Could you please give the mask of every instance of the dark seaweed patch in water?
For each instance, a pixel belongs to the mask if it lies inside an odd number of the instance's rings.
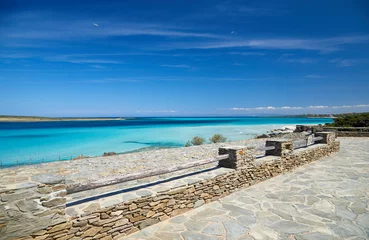
[[[49,134],[31,134],[27,135],[18,135],[4,136],[0,136],[0,138],[17,138],[15,139],[20,138],[18,139],[27,138],[46,138],[54,136],[55,135]]]
[[[151,147],[172,147],[183,146],[183,144],[170,142],[148,142],[132,141],[125,141],[122,143],[127,143],[140,144],[147,145]]]

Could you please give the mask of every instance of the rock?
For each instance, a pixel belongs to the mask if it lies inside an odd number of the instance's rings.
[[[148,218],[149,218],[155,214],[155,211],[149,211],[146,216]]]
[[[98,203],[93,203],[91,204],[87,207],[84,209],[82,210],[87,213],[93,212],[99,209],[100,209],[100,204]]]
[[[256,136],[257,139],[264,138],[269,138],[271,137],[267,134],[264,134]]]
[[[159,219],[148,219],[143,221],[139,224],[139,228],[142,229],[155,224],[161,221],[157,220]]]
[[[173,210],[173,212],[171,214],[172,217],[175,216],[182,214],[188,211],[190,209],[184,208],[183,209],[179,209]]]
[[[75,158],[72,158],[72,160],[77,160],[89,158],[91,157],[87,156],[83,156],[81,153],[81,155]]]
[[[48,231],[49,234],[60,231],[66,229],[68,229],[72,227],[72,223],[68,222],[66,223],[57,225],[53,227],[49,230]]]
[[[167,206],[172,206],[177,202],[173,199],[170,199],[167,203]]]
[[[73,227],[82,227],[87,225],[87,221],[78,221],[80,222],[75,222],[73,223]]]
[[[182,237],[187,240],[214,240],[214,236],[208,236],[204,234],[197,233],[195,232],[186,231],[182,233],[181,232]]]
[[[52,207],[56,206],[63,205],[66,203],[66,199],[64,198],[55,198],[51,199],[52,200],[42,202],[42,205],[46,207]]]
[[[132,203],[129,207],[130,212],[131,211],[137,209],[137,205],[134,203]]]
[[[201,200],[196,201],[194,207],[195,208],[197,208],[203,205],[204,203],[205,205],[205,201],[201,199]]]
[[[120,219],[122,220],[118,220],[115,224],[114,227],[119,227],[124,225],[128,223],[129,222],[128,219]]]
[[[139,190],[141,191],[137,191],[136,194],[141,197],[151,196],[153,193],[151,191],[145,190]]]
[[[52,185],[53,184],[64,183],[65,180],[64,177],[58,175],[50,174],[40,174],[38,175],[33,175],[31,179],[36,182],[40,182],[39,183]]]
[[[223,223],[226,231],[226,235],[227,239],[238,239],[248,231],[249,229],[243,226],[236,221],[234,220],[229,220],[224,222]]]
[[[91,228],[87,230],[83,233],[81,237],[83,238],[88,237],[92,237],[96,235],[102,228],[103,227],[91,227]]]
[[[159,239],[164,240],[182,240],[182,239],[179,233],[167,232],[159,232],[154,235]]]
[[[118,154],[114,152],[104,152],[103,156],[113,156]]]
[[[311,228],[305,225],[290,221],[280,221],[271,225],[271,228],[279,232],[285,233],[292,234],[300,233],[309,231]]]
[[[24,212],[31,211],[35,211],[39,209],[39,207],[38,203],[34,200],[20,200],[15,203],[20,210],[20,211]]]
[[[224,229],[222,224],[220,223],[212,223],[207,226],[206,227],[202,232],[203,233],[209,235],[222,236],[224,233]]]

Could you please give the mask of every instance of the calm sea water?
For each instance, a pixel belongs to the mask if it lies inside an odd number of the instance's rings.
[[[111,151],[120,153],[137,150],[142,148],[165,147],[180,147],[193,137],[197,135],[207,139],[216,133],[221,133],[230,140],[248,139],[272,129],[287,126],[292,126],[298,124],[321,124],[332,121],[332,119],[308,118],[278,118],[256,117],[249,117],[245,118],[139,118],[131,120],[111,121],[85,121],[51,122],[24,122],[0,123],[0,160],[3,167],[7,166],[63,160],[69,160],[82,154],[86,156],[100,156],[105,152]]]

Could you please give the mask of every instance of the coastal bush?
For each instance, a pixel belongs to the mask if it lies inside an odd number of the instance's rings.
[[[215,134],[210,138],[208,139],[213,143],[217,143],[226,142],[227,138],[220,134]]]
[[[326,124],[326,125],[334,127],[369,127],[369,113],[357,113],[353,114],[350,114],[344,115],[337,117],[334,119],[334,123],[330,124]]]
[[[185,145],[185,147],[190,147],[192,145],[190,141],[187,141]]]
[[[204,144],[206,140],[205,139],[198,136],[195,136],[191,141],[192,144],[195,145],[200,145]]]

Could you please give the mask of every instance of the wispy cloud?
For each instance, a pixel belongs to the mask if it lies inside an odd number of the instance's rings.
[[[91,67],[98,69],[104,69],[107,67],[100,65],[91,65]]]
[[[109,59],[90,58],[82,58],[72,57],[65,55],[67,56],[62,56],[48,57],[44,58],[44,60],[58,62],[66,62],[78,64],[88,63],[107,64],[121,64],[125,62]]]
[[[235,3],[230,1],[226,1],[222,3],[221,3],[216,6],[216,8],[219,12],[224,13],[231,15],[241,15],[258,16],[273,15],[282,13],[283,11],[274,7],[275,8],[270,8],[263,6],[257,6],[249,4],[243,4]]]
[[[251,56],[253,55],[258,56],[262,56],[266,55],[265,53],[261,52],[230,52],[227,54],[236,55]]]
[[[311,64],[319,62],[319,60],[318,59],[310,58],[289,58],[281,56],[283,57],[279,58],[279,61],[289,63],[294,63],[307,64]]]
[[[323,105],[311,106],[304,107],[298,106],[285,106],[279,107],[269,106],[265,107],[245,108],[237,108],[235,107],[230,109],[230,110],[235,111],[245,111],[264,110],[301,110],[306,109],[304,110],[311,109],[329,109],[348,108],[369,108],[369,104],[361,104],[357,105],[352,105],[332,106],[327,106]]]
[[[225,40],[213,41],[184,43],[180,43],[169,45],[169,48],[186,49],[203,49],[238,48],[245,47],[249,48],[262,49],[274,49],[297,50],[311,50],[323,52],[331,52],[340,50],[343,45],[360,43],[369,41],[369,35],[357,35],[359,36],[336,37],[332,38],[314,39],[309,39],[279,38],[251,39],[234,38]]]
[[[227,78],[215,77],[217,78],[207,77],[194,77],[172,76],[149,76],[151,77],[143,76],[138,76],[137,77],[133,77],[111,78],[102,78],[96,79],[78,80],[74,81],[72,80],[68,82],[73,83],[93,83],[106,84],[123,82],[130,82],[135,83],[145,82],[170,81],[180,81],[189,82],[191,81],[196,82],[200,81],[213,82],[221,82],[244,81],[273,81],[277,79],[272,77],[258,78],[233,78],[231,77]]]
[[[369,59],[368,58],[358,59],[347,59],[337,58],[332,60],[329,62],[337,64],[340,67],[349,67],[360,64],[365,63],[369,63]]]
[[[226,37],[215,34],[201,31],[189,30],[176,26],[172,26],[168,24],[158,23],[142,23],[122,21],[123,20],[111,18],[108,20],[102,20],[97,24],[88,19],[77,19],[69,20],[55,13],[52,14],[39,11],[37,12],[25,12],[11,15],[7,19],[8,22],[12,22],[12,25],[1,27],[0,30],[4,39],[24,39],[55,40],[71,40],[91,38],[99,38],[119,36],[125,36],[146,35],[167,37],[188,38],[212,38],[217,39]]]
[[[326,78],[326,76],[311,74],[309,75],[304,76],[307,78],[311,78],[318,79]]]
[[[191,66],[184,64],[171,65],[169,64],[164,64],[160,66],[164,67],[177,68],[191,68]]]

